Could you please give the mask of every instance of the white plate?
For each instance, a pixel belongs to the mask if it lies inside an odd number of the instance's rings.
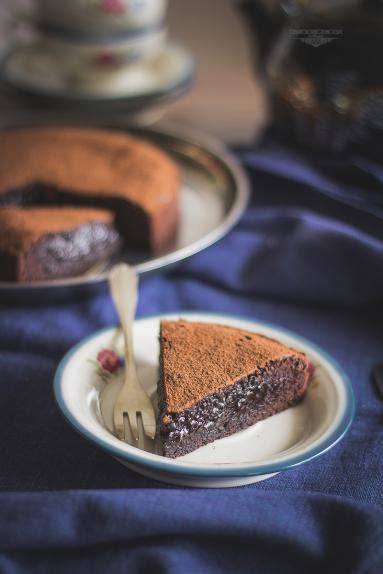
[[[113,349],[121,354],[121,338],[116,328],[99,331],[76,346],[63,358],[56,372],[54,385],[55,395],[58,405],[69,422],[83,435],[115,457],[128,467],[146,476],[169,483],[202,487],[224,487],[244,485],[268,478],[279,472],[307,461],[325,452],[340,440],[350,425],[354,414],[354,398],[351,385],[343,371],[325,352],[309,341],[282,328],[261,322],[252,322],[234,317],[202,313],[183,313],[146,318],[135,322],[134,331],[136,358],[140,380],[155,402],[158,376],[159,323],[162,318],[180,317],[192,320],[220,323],[267,335],[305,352],[316,366],[316,374],[303,401],[298,405],[258,423],[250,428],[205,446],[187,455],[174,460],[135,447],[118,440],[108,429],[110,422],[113,399],[120,383],[120,375],[110,375],[106,383],[100,375],[95,364],[97,353],[104,348]]]

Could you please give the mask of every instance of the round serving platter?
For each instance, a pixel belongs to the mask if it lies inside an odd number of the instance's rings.
[[[55,288],[90,284],[105,281],[108,271],[114,263],[126,262],[134,266],[139,274],[156,271],[182,260],[208,247],[224,236],[235,225],[245,209],[249,198],[249,186],[245,173],[236,160],[221,143],[191,131],[187,132],[176,127],[172,126],[164,128],[139,128],[125,129],[128,133],[149,141],[170,154],[178,164],[181,170],[182,180],[179,227],[173,242],[165,252],[156,256],[127,249],[119,254],[117,258],[111,259],[80,276],[61,280],[25,283],[0,282],[0,290],[34,290],[42,288]]]

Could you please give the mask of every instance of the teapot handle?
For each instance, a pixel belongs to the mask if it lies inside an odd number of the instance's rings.
[[[283,32],[289,16],[278,1],[273,7],[267,6],[265,1],[261,0],[240,0],[238,3],[238,8],[247,29],[250,34],[250,38],[255,48],[256,62],[262,73],[266,73],[266,70],[269,59]]]

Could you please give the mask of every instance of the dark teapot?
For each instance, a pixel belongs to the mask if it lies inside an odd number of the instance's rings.
[[[383,160],[383,65],[383,0],[242,0],[239,4],[253,41],[257,72],[265,77],[270,96],[272,112],[272,123],[270,129],[276,137],[306,147],[334,152],[343,152],[362,145],[364,150],[368,147],[374,156],[379,155]]]

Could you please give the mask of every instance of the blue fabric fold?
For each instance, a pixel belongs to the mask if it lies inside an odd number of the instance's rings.
[[[194,490],[164,485],[135,474],[85,440],[66,424],[53,401],[52,379],[59,360],[72,345],[98,329],[116,323],[116,316],[105,284],[40,293],[2,292],[0,300],[0,573],[63,572],[242,572],[379,573],[383,571],[383,494],[383,404],[372,386],[371,369],[383,359],[383,284],[382,167],[360,157],[337,161],[305,156],[268,144],[260,149],[237,149],[237,156],[248,171],[252,188],[251,202],[238,225],[220,242],[169,270],[141,278],[138,316],[183,310],[204,310],[229,313],[280,324],[316,342],[342,364],[354,387],[357,406],[355,421],[342,441],[319,458],[251,486],[225,490]]]
[[[383,516],[383,510],[374,510],[366,503],[353,503],[335,496],[325,496],[312,493],[294,493],[286,499],[271,492],[253,492],[248,487],[235,490],[210,493],[210,504],[204,491],[161,490],[155,489],[149,492],[142,489],[88,492],[45,493],[43,507],[37,494],[20,494],[16,506],[5,502],[2,512],[7,515],[10,527],[0,531],[2,540],[9,546],[9,554],[0,558],[0,567],[5,571],[29,572],[33,560],[39,564],[39,572],[48,572],[54,560],[56,572],[144,572],[234,572],[279,572],[283,573],[310,572],[318,574],[337,571],[332,567],[337,566],[339,572],[353,572],[356,564],[361,572],[379,572],[381,539],[379,535]],[[12,529],[15,513],[25,513],[25,527],[31,533],[27,540]],[[347,537],[340,534],[347,523]],[[60,515],[59,529],[56,521]]]

